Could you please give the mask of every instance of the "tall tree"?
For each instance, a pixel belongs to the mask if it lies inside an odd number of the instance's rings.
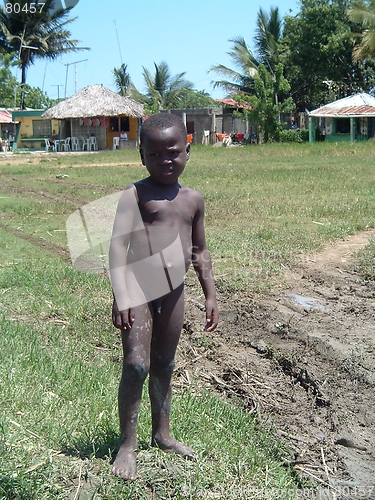
[[[114,82],[119,92],[122,96],[127,96],[132,85],[130,75],[127,71],[127,66],[124,62],[119,68],[114,68],[113,72],[114,78]]]
[[[285,75],[291,85],[292,95],[299,111],[311,110],[327,102],[334,87],[336,91],[334,99],[342,98],[355,92],[367,91],[372,87],[374,71],[372,65],[355,62],[352,57],[353,43],[352,31],[354,27],[350,22],[347,15],[348,0],[300,0],[301,10],[295,17],[289,16],[285,17],[281,54],[281,60],[285,66]]]
[[[356,61],[360,60],[364,60],[368,58],[375,58],[375,0],[369,0],[364,3],[360,2],[352,2],[349,6],[347,11],[350,19],[354,22],[362,25],[363,32],[356,38],[359,38],[359,43],[356,44],[353,52],[353,56]]]
[[[11,72],[10,68],[12,65],[12,55],[0,53],[0,107],[7,107],[12,108],[14,107],[21,90],[21,86]],[[36,109],[46,109],[54,105],[58,100],[51,100],[47,95],[47,94],[37,87],[32,87],[26,84],[24,86],[24,101],[25,107]]]
[[[8,0],[4,7],[0,7],[0,51],[7,53],[17,53],[21,70],[21,85],[26,84],[26,74],[28,67],[34,63],[36,59],[55,59],[62,54],[90,49],[78,46],[79,41],[71,38],[71,32],[66,27],[76,19],[69,16],[71,7],[55,10],[55,0],[47,0],[43,3],[31,3],[27,0]],[[23,92],[21,92],[21,109],[23,106]]]
[[[24,95],[25,93],[24,99],[25,107],[33,109],[47,109],[58,103],[58,99],[53,100],[48,97],[47,94],[38,87],[32,87],[25,83],[24,90]]]
[[[278,45],[282,35],[282,20],[280,16],[278,7],[274,8],[272,6],[268,15],[261,7],[259,10],[257,17],[257,21],[256,34],[254,38],[258,59],[260,63],[264,64],[267,69],[272,73],[274,73],[275,68],[279,61],[279,54]]]
[[[218,64],[213,66],[209,69],[210,73],[212,71],[225,78],[226,79],[214,81],[212,86],[222,88],[230,94],[234,92],[242,92],[251,93],[254,88],[254,78],[257,74],[258,62],[247,45],[245,39],[242,37],[237,37],[228,41],[233,44],[231,49],[228,53],[232,60],[237,70],[232,69],[222,64]]]
[[[278,140],[280,133],[284,126],[280,119],[280,113],[290,113],[295,107],[294,103],[291,97],[276,99],[277,95],[287,96],[291,87],[283,75],[283,65],[279,64],[275,66],[273,74],[261,63],[258,68],[258,73],[255,77],[255,86],[253,95],[243,94],[239,94],[235,96],[236,101],[243,105],[243,109],[241,115],[242,119],[248,120],[257,127],[257,136],[263,136],[264,143],[270,140]]]
[[[211,108],[217,106],[217,102],[206,92],[204,90],[200,91],[193,89],[186,89],[183,98],[183,108]]]
[[[159,64],[154,63],[155,71],[154,75],[150,71],[143,67],[143,75],[146,86],[146,91],[145,102],[149,110],[154,113],[164,109],[171,109],[181,107],[183,107],[184,101],[184,95],[187,89],[192,89],[192,83],[184,79],[185,71],[173,77],[166,62],[162,62]]]
[[[12,55],[8,54],[0,54],[0,107],[14,107],[15,103],[15,94],[18,84],[10,69],[12,59]]]
[[[208,71],[213,71],[225,79],[212,82],[215,87],[219,87],[224,89],[230,94],[234,92],[245,92],[250,94],[254,92],[254,79],[257,74],[258,65],[263,63],[269,72],[273,73],[275,68],[279,61],[278,48],[278,44],[281,37],[282,27],[282,20],[280,17],[278,8],[271,8],[268,15],[261,7],[257,17],[257,26],[254,41],[256,49],[257,57],[254,56],[243,37],[237,37],[230,40],[232,47],[228,54],[233,62],[235,69],[230,68],[222,64],[218,64],[211,67]]]

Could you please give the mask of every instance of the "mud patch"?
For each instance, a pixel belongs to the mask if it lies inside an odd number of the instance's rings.
[[[289,464],[297,473],[329,491],[332,498],[375,498],[375,410],[374,405],[375,365],[375,282],[362,279],[354,270],[353,255],[375,236],[375,231],[365,231],[326,248],[321,253],[304,258],[299,268],[287,270],[283,285],[276,292],[253,296],[219,296],[221,319],[217,330],[208,337],[202,333],[202,314],[193,287],[187,286],[187,304],[185,334],[180,345],[175,382],[179,386],[186,386],[195,378],[203,386],[214,389],[225,397],[240,399],[247,410],[256,413],[264,425],[273,427],[294,453],[294,460]]]

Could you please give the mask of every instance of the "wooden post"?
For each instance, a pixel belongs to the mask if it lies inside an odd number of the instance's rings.
[[[214,111],[212,114],[212,132],[211,130],[212,136],[212,143],[215,144],[216,142],[216,115]]]

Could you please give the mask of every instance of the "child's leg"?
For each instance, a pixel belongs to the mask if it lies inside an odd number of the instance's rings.
[[[149,370],[150,346],[152,327],[152,316],[148,304],[134,308],[135,319],[131,330],[122,330],[123,360],[123,367],[118,396],[118,403],[121,435],[120,442],[120,447],[113,466],[113,473],[125,479],[135,480],[136,476],[136,453],[137,443],[136,430],[139,408],[141,400],[143,384],[147,375]]]
[[[171,437],[169,424],[171,397],[171,382],[174,365],[174,358],[182,327],[184,311],[184,300],[183,285],[163,298],[161,312],[161,314],[154,314],[153,331],[151,345],[149,382],[149,390],[152,412],[152,444],[157,446],[166,451],[172,451],[184,456],[193,457],[193,450],[184,444],[179,442]]]

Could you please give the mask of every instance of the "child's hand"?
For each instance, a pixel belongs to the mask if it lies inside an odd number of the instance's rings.
[[[206,324],[204,330],[208,332],[209,332],[213,331],[216,327],[218,323],[219,313],[217,303],[215,299],[207,299],[206,302],[205,306],[206,312]]]
[[[112,317],[113,325],[117,328],[126,330],[130,330],[134,321],[134,313],[132,308],[119,311],[116,301],[114,299],[112,310]]]

